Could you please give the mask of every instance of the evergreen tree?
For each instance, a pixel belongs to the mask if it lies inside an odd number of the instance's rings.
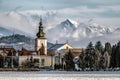
[[[87,49],[94,49],[93,43],[91,42],[90,42],[87,47]]]
[[[16,59],[15,57],[13,60],[13,64],[15,68],[17,68],[19,64],[18,58]]]
[[[12,50],[9,50],[8,55],[8,56],[12,56]]]
[[[102,54],[100,57],[99,65],[99,69],[105,69],[105,58]]]
[[[110,67],[114,68],[116,65],[116,45],[113,45],[112,50],[111,56],[111,60]]]
[[[95,49],[97,49],[101,54],[103,51],[103,47],[101,42],[99,41],[97,41],[95,45]]]
[[[85,55],[84,61],[85,63],[85,67],[88,68],[92,69],[94,67],[95,59],[94,49],[87,49]]]
[[[115,55],[116,63],[116,67],[120,67],[120,40],[117,44],[116,51],[116,57]]]
[[[93,51],[95,52],[94,59],[95,57],[95,61],[94,68],[95,70],[99,70],[100,66],[99,67],[100,60],[102,55],[101,54],[98,50]]]
[[[70,50],[68,53],[66,53],[64,57],[66,65],[66,69],[67,71],[70,70],[74,70],[75,66],[73,60],[74,58]]]
[[[95,60],[94,62],[94,50],[95,50],[93,45],[92,42],[90,42],[87,47],[84,59],[84,64],[86,68],[90,68],[91,70],[93,68]]]
[[[104,53],[105,62],[104,65],[105,69],[108,69],[110,65],[110,55],[106,50]]]
[[[84,57],[85,55],[83,49],[82,52],[79,56],[79,67],[83,69],[84,69],[85,65],[84,64]]]
[[[105,47],[104,51],[107,51],[110,55],[112,52],[112,50],[111,45],[108,41],[106,44],[105,42]]]

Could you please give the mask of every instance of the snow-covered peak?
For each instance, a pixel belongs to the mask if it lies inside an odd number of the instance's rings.
[[[77,29],[78,23],[75,21],[70,19],[66,19],[65,22],[67,22],[71,24],[73,24]]]
[[[60,23],[59,26],[60,27],[68,29],[68,30],[71,29],[75,30],[76,28],[74,24],[68,19],[66,19],[66,20]]]
[[[89,25],[89,29],[90,27],[91,31],[96,32],[99,34],[108,34],[112,32],[112,29],[108,27],[100,25],[96,23],[91,23],[93,24]]]
[[[61,23],[68,24],[72,24],[72,22],[68,19],[67,19]]]

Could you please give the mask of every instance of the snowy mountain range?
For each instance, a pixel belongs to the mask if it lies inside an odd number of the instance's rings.
[[[46,37],[53,39],[51,40],[69,40],[73,45],[77,45],[78,43],[78,47],[81,42],[83,46],[86,42],[87,42],[100,40],[104,42],[106,41],[110,41],[114,42],[115,41],[120,40],[120,37],[117,35],[120,35],[120,30],[119,28],[115,28],[103,26],[100,25],[95,23],[80,23],[73,21],[69,19],[66,19],[66,20],[62,22],[55,27],[50,29],[50,30],[47,31],[47,34],[50,34]],[[115,38],[115,36],[116,36],[118,37]],[[114,36],[114,39],[113,37]],[[107,38],[109,39],[106,39]]]
[[[66,19],[62,20],[56,19],[56,14],[52,12],[52,13],[47,12],[44,16],[43,14],[43,20],[44,24],[42,24],[46,27],[44,27],[46,34],[47,39],[48,37],[48,41],[54,43],[58,40],[58,42],[62,42],[62,43],[66,42],[67,39],[73,46],[78,47],[85,47],[91,40],[94,43],[99,40],[103,42],[103,43],[109,41],[107,42],[115,43],[120,40],[120,27],[108,26],[103,26],[99,24],[95,23],[91,21],[83,22],[75,21],[70,19]],[[38,30],[39,20],[40,16],[37,14],[22,13],[22,12],[20,13],[13,11],[7,14],[3,14],[2,17],[4,18],[0,23],[0,37],[8,35],[13,34],[14,31],[12,30],[15,30],[15,33],[28,35],[34,37],[35,37],[36,34]],[[9,22],[5,23],[2,22],[6,22],[6,19]]]

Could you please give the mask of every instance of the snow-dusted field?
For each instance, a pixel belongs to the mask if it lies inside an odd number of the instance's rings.
[[[84,72],[73,72],[67,71],[69,72],[65,71],[39,71],[35,72],[0,72],[0,80],[120,80],[120,71],[114,71],[116,72],[108,71],[96,71],[92,72],[88,71]]]

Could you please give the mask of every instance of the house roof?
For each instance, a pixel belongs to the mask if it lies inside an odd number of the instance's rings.
[[[66,44],[54,44],[53,46],[48,49],[51,50],[55,50],[63,46],[64,45]]]

